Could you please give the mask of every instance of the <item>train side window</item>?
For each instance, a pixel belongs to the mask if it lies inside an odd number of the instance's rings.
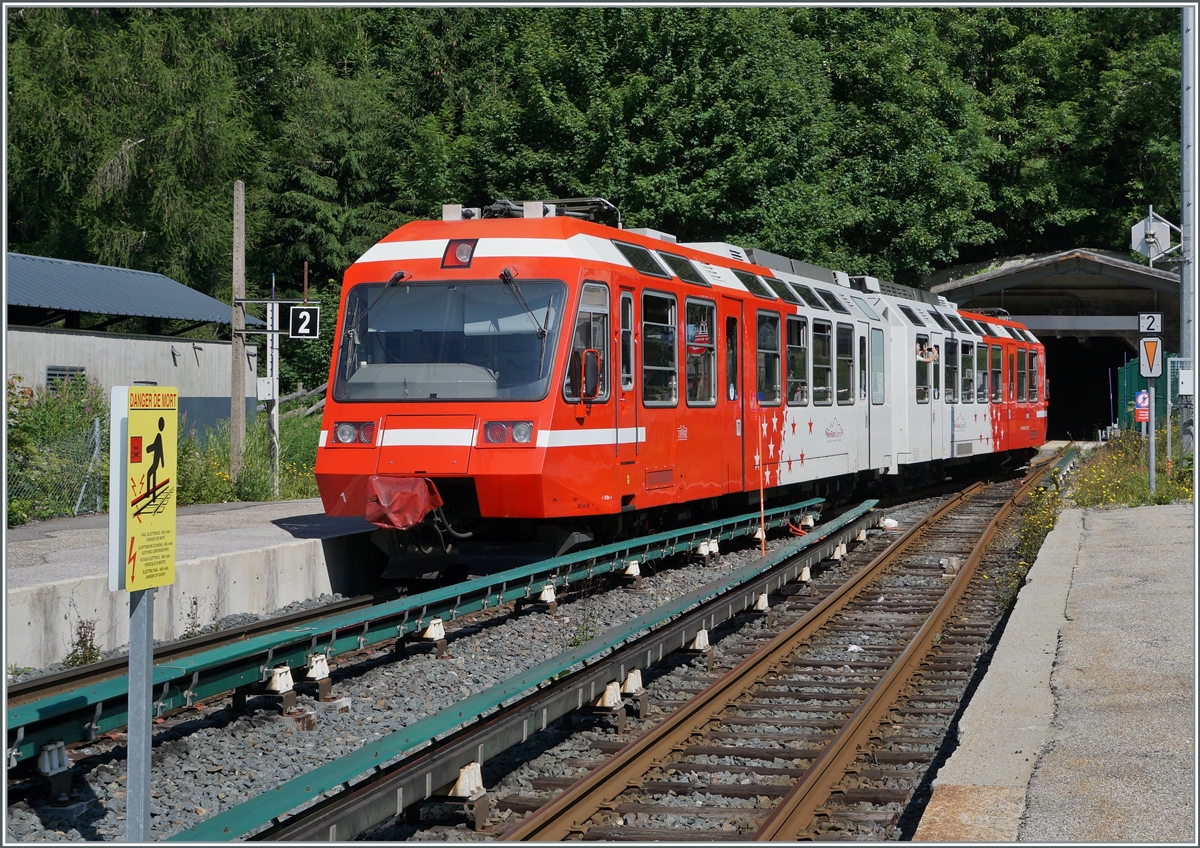
[[[607,286],[597,283],[585,283],[581,297],[572,342],[572,346],[564,383],[564,398],[570,401],[578,401],[582,377],[584,351],[591,349],[599,351],[601,364],[598,391],[592,401],[604,401],[608,399],[607,362],[606,355],[609,343],[609,295]]]
[[[787,371],[787,394],[788,404],[792,406],[803,406],[809,403],[808,356],[808,334],[807,319],[801,317],[789,316],[786,323],[787,339],[786,359]]]
[[[988,390],[988,344],[980,343],[976,349],[976,398],[979,403],[987,403],[989,395]]]
[[[828,321],[813,321],[812,355],[812,395],[814,405],[831,405],[833,401],[833,381],[832,326]]]
[[[859,398],[865,402],[868,382],[867,371],[867,337],[864,335],[859,337],[858,370],[858,390]]]
[[[706,301],[695,301],[688,299],[685,305],[686,322],[685,351],[686,398],[688,406],[714,406],[716,401],[715,386],[716,351],[715,336],[716,307],[714,303]]]
[[[1028,384],[1029,402],[1036,403],[1039,398],[1039,393],[1038,389],[1039,385],[1038,354],[1036,350],[1030,350],[1028,362]]]
[[[1027,374],[1027,349],[1018,349],[1017,356],[1017,370],[1016,374],[1017,386],[1017,398],[1018,402],[1026,402],[1027,398],[1026,390]]]
[[[915,395],[917,403],[928,403],[930,398],[929,361],[918,354],[916,361],[915,384]],[[924,351],[928,349],[929,336],[925,335],[916,335],[917,351]]]
[[[633,314],[634,310],[632,293],[624,292],[621,296],[621,323],[620,350],[621,360],[620,364],[621,386],[622,390],[628,391],[634,387],[633,341],[634,329]]]
[[[836,371],[837,389],[837,401],[839,405],[848,405],[854,403],[854,325],[838,323],[836,333],[836,349],[837,367]]]
[[[973,403],[975,396],[974,378],[975,372],[975,356],[973,343],[964,340],[961,344],[961,372],[962,376],[961,399],[962,403]]]
[[[991,353],[991,403],[1001,403],[1003,399],[1002,366],[1002,348],[998,345],[993,345],[990,347]]]
[[[670,275],[654,257],[649,250],[641,246],[613,240],[614,244],[634,269],[646,275],[670,279]]]
[[[780,347],[779,316],[774,313],[759,312],[757,318],[757,361],[756,365],[758,398],[760,402],[767,405],[779,405],[781,398],[780,363]]]
[[[670,295],[645,293],[643,297],[642,324],[643,400],[646,406],[675,406],[678,399],[678,377],[676,327],[676,298]]]
[[[738,388],[739,384],[738,357],[739,340],[738,335],[738,318],[729,315],[726,320],[726,369],[727,399],[732,402],[737,401],[739,394]]]
[[[1008,359],[1008,391],[1007,400],[1011,402],[1015,399],[1015,375],[1014,354],[1010,351]]]
[[[958,403],[958,341],[947,339],[945,343],[946,360],[945,365],[945,402],[950,403]]]
[[[871,328],[871,401],[875,406],[885,403],[884,334],[882,329]]]

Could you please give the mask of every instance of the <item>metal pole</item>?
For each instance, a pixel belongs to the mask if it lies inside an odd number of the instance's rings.
[[[1172,462],[1172,410],[1170,384],[1170,370],[1168,366],[1168,377],[1166,407],[1166,465],[1168,477],[1173,472]]]
[[[268,375],[271,381],[271,399],[269,403],[269,420],[271,451],[271,477],[273,497],[278,499],[279,495],[280,433],[279,374],[279,333],[273,333],[269,336],[268,347],[269,352],[268,365]],[[280,326],[279,319],[279,303],[271,303],[270,308],[271,329],[278,330]],[[274,276],[273,274],[272,296],[274,299]]]
[[[238,179],[234,184],[233,255],[232,266],[232,334],[230,446],[230,476],[235,483],[238,479],[242,466],[246,419],[245,399],[246,395],[245,377],[246,357],[244,330],[245,326],[244,306],[237,301],[245,298],[245,196],[244,183]]]
[[[150,814],[152,722],[153,613],[154,588],[130,592],[130,631],[127,746],[127,841],[132,842],[150,842]]]
[[[1149,492],[1152,499],[1155,495],[1156,485],[1155,452],[1156,448],[1155,431],[1156,422],[1155,409],[1155,378],[1148,378],[1149,406],[1149,419],[1148,423],[1149,437]]]
[[[1180,357],[1193,358],[1195,276],[1196,272],[1194,260],[1196,153],[1196,89],[1195,84],[1196,64],[1195,7],[1185,4],[1182,8],[1181,27],[1182,54],[1181,59],[1181,251],[1182,257],[1180,299]],[[1181,454],[1192,450],[1190,431],[1194,413],[1194,403],[1181,407]]]

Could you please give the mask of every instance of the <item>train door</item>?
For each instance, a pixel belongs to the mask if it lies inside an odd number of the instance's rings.
[[[616,447],[618,463],[622,465],[636,463],[639,451],[638,426],[639,406],[637,402],[636,319],[634,291],[630,288],[622,287],[620,291],[618,334],[616,340],[615,358],[619,365],[618,402],[616,406]]]
[[[930,367],[930,424],[931,430],[930,457],[933,461],[942,458],[946,455],[946,431],[949,421],[948,413],[942,389],[942,379],[944,348],[944,341],[941,332],[931,328],[929,345],[934,354]]]
[[[871,431],[870,408],[868,393],[869,384],[868,369],[869,360],[868,347],[869,326],[866,321],[860,321],[855,323],[857,329],[855,342],[854,383],[855,402],[860,412],[859,420],[863,428],[855,440],[857,447],[857,457],[851,461],[855,470],[861,470],[875,467],[878,458],[871,456]]]
[[[868,422],[870,468],[887,469],[893,464],[893,455],[891,425],[891,409],[892,399],[888,397],[886,376],[885,335],[883,329],[872,326],[869,331],[868,399],[869,403]]]
[[[1003,344],[998,341],[989,345],[990,355],[990,384],[992,422],[992,442],[993,450],[998,452],[1008,449],[1007,426],[1008,416],[1004,396],[1005,389],[1003,367],[1004,355]]]
[[[745,491],[745,403],[740,358],[741,352],[745,349],[742,343],[742,302],[725,296],[722,300],[722,308],[724,327],[724,386],[719,403],[722,408],[720,419],[724,436],[721,440],[723,464],[726,470],[724,492]]]

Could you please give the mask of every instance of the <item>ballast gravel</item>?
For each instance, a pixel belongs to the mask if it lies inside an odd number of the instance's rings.
[[[344,711],[300,694],[299,707],[317,712],[317,730],[303,731],[278,716],[278,708],[266,698],[251,698],[244,713],[234,714],[228,700],[187,715],[185,722],[157,732],[152,756],[151,837],[162,840],[452,704],[465,697],[514,676],[605,631],[758,559],[758,545],[737,549],[729,548],[707,565],[702,560],[651,563],[643,567],[643,590],[599,589],[593,594],[560,603],[557,619],[538,611],[448,623],[450,656],[440,659],[418,649],[399,660],[388,649],[333,669],[334,695],[346,706]],[[38,778],[10,785],[5,842],[70,841],[124,841],[127,779],[123,745],[120,740],[80,750],[86,759],[77,764],[71,796],[65,804],[52,804]],[[529,759],[560,735],[565,744],[540,755],[560,764],[548,769],[540,761],[536,774],[575,777],[583,772],[567,760],[597,758],[581,734],[571,735],[553,728],[484,767],[485,783],[513,771],[519,758]],[[478,839],[464,827],[415,832],[410,826],[403,838],[461,840]],[[886,511],[903,522],[926,512],[937,500],[922,500]],[[336,600],[329,596],[279,610],[282,614]],[[221,629],[250,621],[254,617],[238,616],[217,623]],[[695,819],[695,827],[713,828],[712,820]],[[767,542],[770,549],[787,543],[787,537]],[[46,674],[50,668],[14,679]]]

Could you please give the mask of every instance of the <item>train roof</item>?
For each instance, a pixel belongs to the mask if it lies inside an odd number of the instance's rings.
[[[674,258],[683,257],[699,270],[699,285],[722,287],[798,305],[810,296],[800,286],[825,292],[840,291],[845,295],[868,294],[914,302],[926,309],[960,312],[956,304],[937,294],[868,276],[856,276],[755,248],[746,248],[723,242],[678,243],[673,235],[647,228],[621,229],[575,215],[545,213],[551,211],[551,202],[506,205],[504,213],[492,216],[458,206],[445,206],[443,220],[418,220],[402,225],[365,252],[355,264],[443,259],[451,241],[472,241],[473,258],[557,258],[624,266],[664,280],[680,275]],[[997,327],[1022,327],[1010,318],[970,314],[973,320]],[[579,200],[608,204],[595,198]]]

